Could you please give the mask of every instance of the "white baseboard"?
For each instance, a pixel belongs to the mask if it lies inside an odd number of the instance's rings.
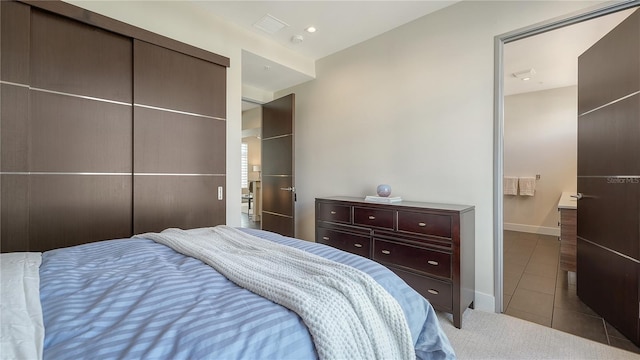
[[[506,230],[524,232],[545,235],[560,236],[560,227],[550,227],[536,226],[521,224],[507,223],[503,223],[503,229]]]
[[[487,312],[495,312],[495,296],[476,291],[474,297],[475,295],[474,302],[474,309],[479,310]]]

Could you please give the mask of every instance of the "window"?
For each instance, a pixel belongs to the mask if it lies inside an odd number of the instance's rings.
[[[241,187],[244,188],[248,188],[248,144],[246,143],[242,143],[241,146]]]

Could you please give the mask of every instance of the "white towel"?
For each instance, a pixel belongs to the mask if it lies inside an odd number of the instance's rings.
[[[518,193],[518,178],[516,177],[505,176],[503,180],[503,191],[504,195],[517,195]]]
[[[519,182],[520,194],[522,196],[534,196],[535,193],[536,179],[535,177],[520,177],[518,181]]]

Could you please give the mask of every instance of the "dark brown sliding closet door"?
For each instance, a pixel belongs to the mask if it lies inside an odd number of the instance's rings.
[[[127,38],[56,15],[34,9],[20,3],[2,1],[2,251],[41,251],[93,241],[130,236],[132,225],[131,205],[132,201],[132,40]]]
[[[224,224],[226,220],[224,193],[226,178],[226,103],[226,68],[200,59],[142,41],[134,40],[134,221],[134,233],[164,230],[169,227],[190,228]],[[219,187],[222,192],[222,199],[218,198]]]
[[[28,178],[26,174],[28,170],[28,117],[29,91],[28,87],[29,77],[29,49],[30,27],[30,11],[29,6],[19,3],[0,1],[1,8],[0,31],[2,50],[0,54],[1,93],[0,104],[1,127],[0,132],[0,174],[1,201],[0,248],[3,252],[28,250]]]
[[[132,41],[128,38],[52,14],[32,9],[31,22],[30,93],[29,174],[29,229],[31,246],[42,249],[74,245],[93,241],[130,236],[131,231],[132,114]]]
[[[0,1],[1,11],[0,34],[1,38],[0,157],[0,251],[41,251],[102,240],[130,237],[134,233],[162,230],[169,227],[189,228],[225,224],[226,142],[226,69],[228,59],[98,15],[85,12],[63,2],[34,2],[29,5],[15,1]],[[166,47],[138,40],[138,36]]]

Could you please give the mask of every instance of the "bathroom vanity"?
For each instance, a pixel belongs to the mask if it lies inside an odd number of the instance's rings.
[[[576,272],[577,242],[577,199],[570,196],[576,194],[571,192],[563,192],[558,204],[558,210],[560,214],[560,270],[567,271]]]

